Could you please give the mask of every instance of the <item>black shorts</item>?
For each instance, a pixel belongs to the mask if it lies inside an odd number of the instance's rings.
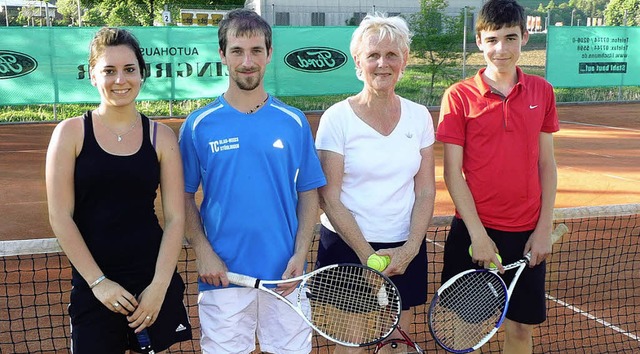
[[[71,319],[71,331],[73,354],[106,354],[123,353],[129,349],[140,353],[140,348],[133,329],[129,327],[126,316],[113,312],[102,304],[88,287],[74,287],[71,292],[71,303],[69,307],[69,312]],[[192,332],[188,316],[183,301],[185,286],[183,281],[178,273],[174,273],[158,316],[153,325],[148,328],[152,349],[156,352],[163,351],[178,342],[192,339]]]
[[[525,324],[540,324],[546,320],[546,306],[545,289],[546,261],[533,268],[526,267],[520,277],[509,302],[506,317],[513,321]],[[461,219],[454,218],[446,242],[444,252],[444,265],[441,276],[441,284],[461,272],[473,268],[479,268],[473,261],[468,251],[471,241],[467,228]],[[533,231],[521,232],[507,232],[486,228],[487,232],[498,248],[504,265],[512,263],[522,258],[525,245]],[[508,287],[516,271],[511,269],[501,276]]]
[[[418,253],[410,263],[407,268],[404,274],[390,277],[400,292],[403,310],[408,310],[412,307],[425,304],[427,299],[427,262],[426,243],[422,242]],[[322,226],[320,232],[320,240],[316,265],[316,269],[327,265],[343,263],[352,263],[359,264],[361,263],[355,252],[344,242],[338,234]],[[392,248],[402,246],[405,242],[396,242],[394,243],[370,243],[374,250],[385,248]]]

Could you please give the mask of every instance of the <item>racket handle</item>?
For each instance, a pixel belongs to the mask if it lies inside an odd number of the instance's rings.
[[[248,276],[241,274],[231,272],[227,272],[226,275],[230,283],[246,287],[254,288],[258,288],[260,284],[260,280],[256,278]]]
[[[151,345],[150,337],[149,337],[147,329],[145,328],[140,332],[136,334],[137,339],[141,349],[142,353],[154,354],[155,352],[152,350]]]

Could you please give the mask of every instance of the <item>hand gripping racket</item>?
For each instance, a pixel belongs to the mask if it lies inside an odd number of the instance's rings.
[[[505,270],[517,269],[508,289],[500,276],[496,268],[486,269],[473,269],[462,272],[447,281],[438,289],[431,302],[428,314],[428,322],[431,334],[438,344],[447,351],[454,353],[466,353],[476,350],[486,343],[496,333],[503,322],[507,312],[509,299],[522,272],[529,263],[531,255],[530,253],[520,260],[505,266]],[[551,236],[552,244],[557,241],[569,230],[565,224],[558,224]]]
[[[337,264],[323,267],[301,276],[285,280],[262,280],[249,276],[228,272],[227,277],[232,284],[259,289],[275,296],[286,303],[316,331],[324,337],[343,346],[360,347],[377,343],[387,337],[397,326],[401,310],[400,296],[396,287],[389,278],[377,271],[359,264]],[[293,303],[274,290],[275,285],[294,282],[300,282],[295,291],[297,300]]]
[[[404,345],[407,347],[399,349],[407,349],[402,351],[402,353],[411,354],[425,354],[424,350],[414,342],[411,339],[398,325],[395,330],[403,337],[401,338],[388,338],[378,343],[373,353],[375,354],[388,353],[397,353],[400,345]],[[388,347],[391,350],[387,350]]]

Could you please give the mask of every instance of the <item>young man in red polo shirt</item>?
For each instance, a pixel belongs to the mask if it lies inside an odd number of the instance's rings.
[[[559,130],[554,94],[551,85],[541,77],[524,74],[516,64],[529,37],[523,8],[514,0],[489,0],[482,8],[476,24],[476,44],[482,52],[487,65],[473,77],[453,85],[444,93],[436,139],[444,143],[444,179],[456,208],[456,216],[452,222],[445,249],[442,283],[461,271],[474,267],[487,267],[493,262],[504,271],[495,254],[500,253],[505,265],[517,260],[528,252],[532,253],[530,267],[523,272],[511,299],[504,327],[505,333],[504,353],[532,353],[532,327],[546,320],[545,288],[545,259],[551,251],[551,236],[557,180],[552,133]],[[504,280],[509,284],[514,272],[507,272]],[[473,259],[468,252],[469,244],[473,249]]]

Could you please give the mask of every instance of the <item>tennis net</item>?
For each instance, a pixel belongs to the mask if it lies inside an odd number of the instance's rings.
[[[534,335],[534,353],[600,353],[633,352],[640,348],[640,277],[635,267],[640,263],[640,204],[627,204],[596,207],[564,208],[555,210],[555,221],[566,223],[570,231],[554,248],[553,254],[548,261],[547,276],[548,320],[536,328]],[[55,239],[32,240],[0,242],[0,353],[69,353],[70,328],[67,307],[69,300],[71,272],[69,262],[60,249]],[[187,285],[186,303],[193,327],[193,340],[174,345],[168,353],[199,353],[199,323],[197,315],[197,285],[193,250],[185,246],[177,266]],[[429,260],[428,291],[431,296],[439,286],[439,276],[442,265],[442,252],[451,217],[435,217],[427,235],[427,247]],[[437,348],[429,333],[426,316],[428,304],[416,308],[410,335],[426,352],[437,352]],[[500,333],[482,348],[481,353],[499,353],[503,335]],[[316,335],[314,339],[314,353],[332,353],[332,345]],[[317,246],[317,238],[309,256],[312,266]]]

